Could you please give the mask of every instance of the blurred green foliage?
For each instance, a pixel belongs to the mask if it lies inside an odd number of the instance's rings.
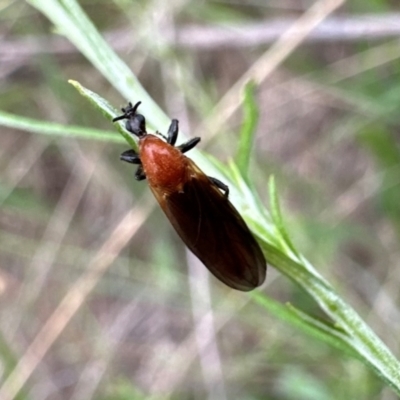
[[[255,146],[243,150],[246,157],[241,163],[255,184],[264,204],[268,203],[268,177],[273,174],[278,184],[284,217],[294,243],[336,286],[344,298],[359,311],[394,352],[398,349],[398,243],[400,223],[399,155],[400,53],[397,40],[383,39],[366,41],[304,44],[256,92],[260,117],[256,126],[247,126]],[[211,297],[217,347],[209,364],[214,382],[203,368],[193,334],[197,321],[193,314],[185,250],[159,210],[155,209],[46,357],[19,398],[183,399],[214,398],[224,392],[225,398],[260,399],[389,399],[395,396],[365,365],[266,312],[257,302],[228,290],[210,277]],[[46,18],[26,3],[12,1],[2,6],[1,22],[5,50],[2,54],[0,110],[29,118],[26,132],[3,127],[0,136],[0,283],[2,302],[1,360],[7,376],[55,306],[80,274],[122,216],[141,200],[147,184],[135,182],[131,167],[120,163],[117,155],[127,147],[109,141],[114,128],[66,82],[72,78],[99,93],[117,109],[126,102],[76,49],[67,46]],[[297,1],[264,5],[189,1],[170,3],[127,1],[79,1],[102,34],[119,32],[113,44],[151,96],[170,118],[179,117],[183,131],[191,136],[213,105],[266,49],[234,47],[215,50],[165,47],[157,27],[166,26],[178,32],[189,23],[226,25],[258,22],[274,17],[288,18],[301,12]],[[326,318],[306,293],[270,269],[265,291],[280,304],[288,303],[319,318]],[[204,141],[201,146],[223,162],[236,154],[243,115],[238,113],[216,137]],[[375,14],[397,12],[396,3],[376,0],[348,2],[337,16],[367,13]],[[105,143],[79,139],[83,127],[89,139],[104,134]],[[165,125],[163,117],[149,111],[146,116]],[[30,132],[49,129],[51,139]],[[375,51],[382,55],[371,59],[367,56]],[[218,362],[222,365],[219,373],[213,369]],[[81,182],[86,175],[91,176],[86,185]],[[43,37],[51,41],[37,46]],[[115,130],[116,143],[121,138]]]

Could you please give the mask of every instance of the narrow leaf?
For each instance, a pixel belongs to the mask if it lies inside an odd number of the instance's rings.
[[[110,121],[114,118],[119,114],[106,100],[97,94],[84,87],[77,81],[70,80],[69,83],[71,83],[79,92],[84,97]],[[130,134],[125,130],[123,122],[117,122],[118,129],[120,133],[125,139],[132,148],[137,149],[138,147],[136,142]]]
[[[255,96],[255,83],[251,81],[245,85],[243,95],[244,96],[242,105],[243,115],[243,121],[240,133],[238,149],[235,159],[238,166],[243,176],[247,179],[252,148],[259,116],[258,107]]]
[[[72,136],[81,139],[85,139],[105,141],[118,143],[122,143],[122,139],[113,132],[100,130],[91,128],[72,125],[65,125],[23,117],[22,116],[0,111],[0,125],[16,129],[38,134],[52,136]]]
[[[259,292],[256,291],[251,294],[254,300],[280,319],[300,329],[304,332],[317,338],[339,349],[349,355],[360,360],[364,360],[359,355],[349,344],[350,338],[345,333],[345,332],[323,321],[317,319],[292,306],[291,304],[284,305]]]
[[[276,188],[274,176],[271,176],[269,180],[269,192],[271,215],[273,220],[280,235],[283,240],[284,244],[298,257],[300,256],[293,244],[285,228],[280,208],[279,200]]]

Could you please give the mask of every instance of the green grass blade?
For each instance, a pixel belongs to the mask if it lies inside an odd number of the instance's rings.
[[[250,160],[257,125],[259,117],[258,107],[255,96],[255,83],[251,81],[245,85],[243,95],[244,96],[242,105],[243,113],[243,121],[240,133],[238,150],[235,159],[236,163],[242,174],[247,179]]]
[[[269,192],[271,215],[273,220],[281,238],[281,242],[282,246],[286,246],[299,258],[299,254],[292,243],[290,238],[284,225],[279,202],[274,176],[271,176],[269,180]]]
[[[97,94],[84,87],[78,82],[72,80],[68,81],[77,89],[80,94],[84,97],[111,122],[113,118],[114,118],[120,114],[103,98]],[[123,121],[116,122],[116,124],[121,135],[128,143],[132,148],[137,149],[137,143],[129,133],[125,130]]]
[[[121,143],[123,142],[122,138],[117,135],[113,132],[100,130],[91,128],[72,125],[66,125],[28,118],[2,111],[0,111],[0,125],[37,134],[52,136],[58,136],[73,137],[81,139],[105,141],[110,142]]]
[[[365,364],[369,366],[389,385],[393,388],[396,393],[400,394],[400,363],[386,346],[360,317],[352,307],[345,302],[334,289],[298,251],[293,252],[289,247],[282,248],[281,239],[276,233],[277,228],[264,208],[258,200],[234,165],[231,165],[232,179],[239,190],[238,198],[240,202],[238,206],[245,218],[249,226],[259,240],[269,264],[273,266],[311,295],[319,305],[334,322],[350,339],[349,343]]]
[[[127,100],[134,102],[139,100],[143,102],[141,110],[153,126],[164,126],[169,123],[169,119],[149,95],[127,65],[117,56],[104,39],[76,1],[66,0],[61,1],[53,0],[27,0],[30,4],[42,12],[55,26],[58,31],[69,39],[96,68],[124,97]]]
[[[314,318],[289,304],[284,305],[257,291],[251,292],[251,295],[255,301],[261,305],[270,312],[280,319],[302,330],[302,331],[339,349],[348,355],[362,360],[349,343],[350,338],[342,331],[333,326]]]

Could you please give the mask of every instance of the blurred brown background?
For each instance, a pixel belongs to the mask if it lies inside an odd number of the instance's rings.
[[[218,282],[186,250],[164,216],[151,199],[146,183],[134,181],[134,169],[118,160],[126,145],[30,133],[2,126],[0,136],[0,282],[1,315],[0,348],[3,378],[8,374],[66,293],[83,273],[123,217],[133,208],[142,223],[91,293],[36,368],[20,398],[25,399],[357,399],[392,399],[396,398],[363,364],[267,315],[244,294],[233,292]],[[396,0],[350,1],[322,22],[256,90],[260,114],[251,168],[253,181],[268,208],[267,186],[269,175],[275,174],[287,225],[297,247],[335,287],[394,352],[398,355],[399,311],[400,154],[399,150],[400,58],[400,14]],[[136,74],[145,88],[171,118],[179,118],[182,131],[207,137],[207,132],[196,131],[216,103],[314,2],[293,0],[277,1],[80,1],[81,6],[113,47]],[[119,109],[125,102],[103,77],[66,39],[55,34],[49,21],[24,1],[0,1],[0,110],[39,120],[115,131],[66,81],[73,78],[102,96]],[[302,291],[270,268],[264,291],[273,298],[318,315],[319,310]],[[238,113],[215,135],[198,146],[224,162],[235,154],[242,115]]]

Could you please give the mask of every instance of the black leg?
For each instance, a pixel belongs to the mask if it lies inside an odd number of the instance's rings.
[[[179,126],[179,122],[177,119],[173,119],[171,122],[168,132],[167,141],[170,145],[174,146],[176,142],[178,135],[178,131],[179,129],[178,124]]]
[[[218,188],[224,192],[224,196],[227,198],[228,198],[229,192],[229,187],[225,184],[219,180],[215,178],[211,177],[208,178],[218,187]]]
[[[143,166],[141,165],[139,165],[135,174],[135,179],[139,181],[146,179],[146,176],[143,170]]]
[[[176,147],[183,153],[185,153],[193,148],[200,142],[201,138],[199,137],[195,137],[187,142]]]
[[[132,164],[136,164],[141,165],[141,162],[139,154],[137,153],[132,149],[131,149],[124,152],[120,155],[120,159],[124,161]]]

